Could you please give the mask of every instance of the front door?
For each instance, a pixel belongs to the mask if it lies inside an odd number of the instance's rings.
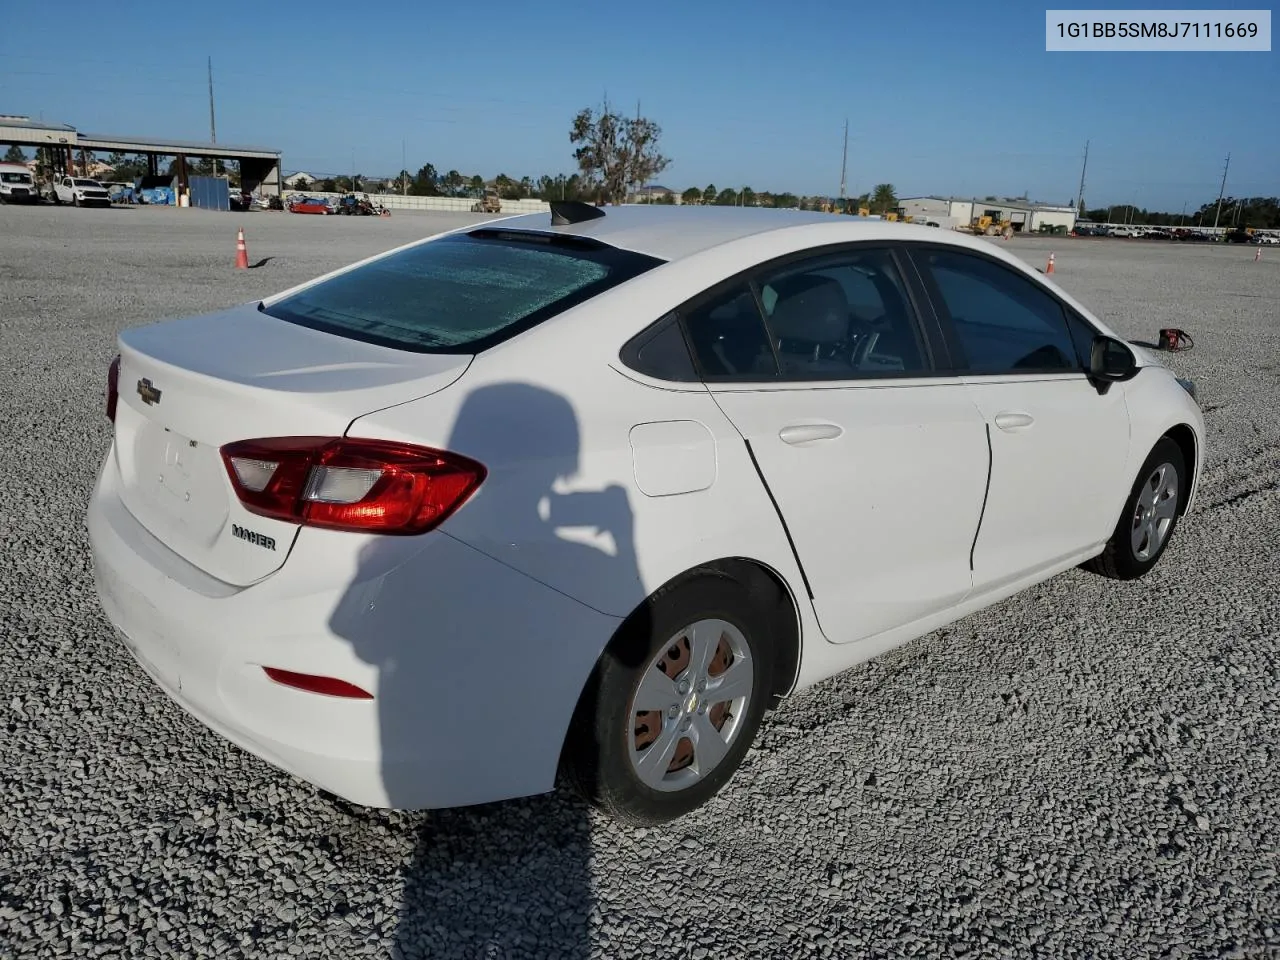
[[[1084,372],[1093,331],[1038,283],[994,259],[968,252],[930,248],[915,255],[919,265],[931,278],[936,299],[967,370],[963,379],[989,430],[992,462],[990,486],[974,553],[974,583],[977,593],[997,588],[1101,546],[1113,531],[1128,485],[1124,480],[1129,448],[1129,420],[1122,388],[1114,387],[1101,395]]]

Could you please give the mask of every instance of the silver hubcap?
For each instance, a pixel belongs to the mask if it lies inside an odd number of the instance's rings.
[[[632,730],[629,752],[635,774],[650,788],[665,792],[681,790],[702,779],[721,762],[739,734],[753,690],[753,665],[746,639],[738,628],[721,619],[700,620],[674,635],[646,668],[631,704]]]
[[[1138,561],[1146,561],[1156,554],[1167,538],[1175,518],[1178,504],[1178,472],[1172,464],[1164,463],[1157,467],[1148,478],[1140,491],[1132,520],[1131,543],[1134,556]]]

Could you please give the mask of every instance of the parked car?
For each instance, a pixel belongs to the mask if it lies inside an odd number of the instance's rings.
[[[7,203],[34,203],[40,201],[39,193],[31,173],[25,164],[0,163],[0,201]]]
[[[304,196],[291,196],[287,202],[287,207],[290,212],[301,214],[330,215],[337,212],[327,199]]]
[[[1254,242],[1261,245],[1280,245],[1280,235],[1258,233],[1254,235]]]
[[[108,376],[107,411],[114,433],[86,515],[99,597],[122,642],[165,693],[211,728],[270,763],[356,804],[413,809],[470,805],[552,790],[559,770],[595,805],[627,823],[668,822],[710,799],[734,775],[766,711],[787,695],[1081,564],[1105,577],[1131,581],[1155,567],[1197,494],[1206,428],[1191,384],[1112,331],[1083,304],[1011,253],[978,238],[916,225],[753,208],[555,204],[545,213],[462,227],[245,306],[123,331]]]
[[[105,186],[97,180],[70,176],[63,176],[55,179],[53,185],[53,199],[55,203],[70,203],[76,206],[98,205],[110,206],[111,201],[109,192]]]

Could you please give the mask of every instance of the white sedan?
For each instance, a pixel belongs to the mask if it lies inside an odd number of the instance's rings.
[[[803,212],[648,206],[599,208],[573,202],[428,238],[256,303],[123,332],[110,373],[107,407],[115,432],[87,512],[99,596],[117,635],[158,685],[201,722],[270,763],[356,804],[409,809],[462,806],[551,791],[559,770],[597,807],[629,823],[666,822],[704,803],[727,783],[778,699],[1078,565],[1124,580],[1150,572],[1194,498],[1203,461],[1204,423],[1192,385],[1115,335],[1083,305],[991,241],[922,227]]]

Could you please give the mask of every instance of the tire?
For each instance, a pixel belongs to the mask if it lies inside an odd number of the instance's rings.
[[[763,625],[770,623],[770,612],[760,606],[743,583],[718,571],[702,570],[659,591],[622,625],[597,664],[579,702],[566,739],[561,766],[567,780],[588,803],[622,823],[640,826],[662,824],[681,817],[708,801],[730,780],[751,745],[771,697],[773,645]],[[662,709],[637,713],[633,706],[645,680],[645,695],[661,702]],[[747,691],[731,701],[713,701],[714,691],[731,682],[734,692]],[[710,664],[700,672],[694,659],[700,651],[709,651]],[[701,770],[702,749],[717,755]],[[730,673],[735,664],[750,668],[748,673]],[[665,749],[668,760],[650,750]]]
[[[1188,468],[1181,450],[1169,437],[1163,437],[1157,443],[1143,464],[1111,537],[1102,553],[1084,565],[1086,569],[1111,579],[1134,580],[1146,575],[1158,562],[1173,536],[1188,489]],[[1143,524],[1148,508],[1154,511],[1154,523]]]

